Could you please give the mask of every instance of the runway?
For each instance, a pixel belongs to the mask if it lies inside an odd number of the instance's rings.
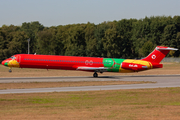
[[[22,89],[14,89],[0,90],[0,94],[20,93],[32,93],[51,92],[59,92],[86,91],[106,90],[111,90],[130,89],[138,89],[153,88],[157,88],[176,87],[180,87],[180,75],[147,75],[143,76],[107,76],[95,78],[91,77],[43,77],[25,78],[0,78],[0,83],[27,82],[56,82],[65,81],[63,82],[72,81],[152,81],[157,83],[139,84],[121,85],[115,85],[97,86],[90,86],[72,87],[65,87],[47,88],[40,88]]]

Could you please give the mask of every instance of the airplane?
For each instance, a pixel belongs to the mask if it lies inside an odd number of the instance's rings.
[[[144,58],[139,60],[133,59],[126,59],[110,58],[90,57],[67,56],[51,55],[47,55],[27,54],[18,54],[14,55],[7,59],[3,61],[2,60],[2,65],[9,67],[10,67],[9,72],[12,72],[11,68],[13,67],[24,68],[34,68],[47,69],[70,70],[76,70],[94,72],[93,77],[98,77],[98,71],[99,73],[108,72],[116,72],[123,73],[136,72],[157,68],[162,68],[164,64],[160,64],[161,60],[168,54],[170,50],[179,50],[175,48],[166,47],[162,46],[157,46],[148,56]]]

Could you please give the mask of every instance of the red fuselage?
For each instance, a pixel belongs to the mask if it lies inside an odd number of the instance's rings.
[[[75,70],[79,67],[77,66],[85,67],[89,66],[94,67],[104,67],[103,62],[103,58],[87,57],[83,57],[65,56],[47,55],[40,55],[18,54],[16,56],[20,66],[18,67],[23,68],[34,68],[51,69],[60,69],[71,70]]]

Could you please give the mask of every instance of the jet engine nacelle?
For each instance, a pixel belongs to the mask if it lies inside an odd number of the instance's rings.
[[[139,71],[145,70],[149,68],[148,67],[144,65],[131,63],[122,62],[121,64],[121,68],[130,70]]]

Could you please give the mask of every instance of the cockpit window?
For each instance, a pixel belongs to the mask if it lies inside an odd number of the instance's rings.
[[[12,59],[16,59],[17,58],[13,56],[9,57]]]

